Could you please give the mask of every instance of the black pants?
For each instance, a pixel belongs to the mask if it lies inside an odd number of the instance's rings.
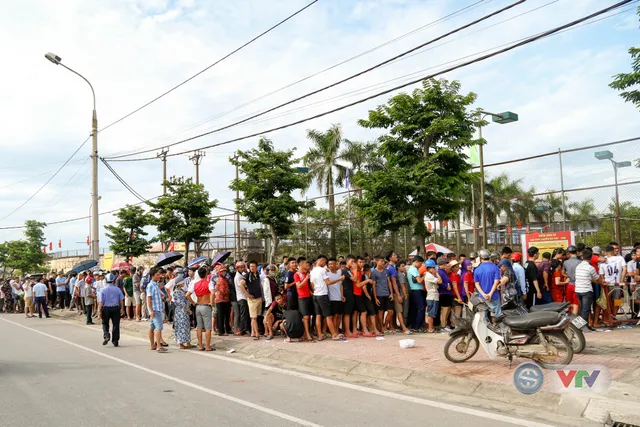
[[[94,304],[92,304],[85,305],[86,322],[88,323],[92,323],[92,317],[93,309],[92,311],[93,305]]]
[[[109,340],[110,338],[113,343],[118,343],[120,336],[120,315],[121,311],[119,306],[115,306],[111,307],[102,307],[102,320],[103,334],[104,340]],[[112,323],[112,333],[110,337],[109,330],[109,323],[110,319]]]
[[[594,299],[594,292],[590,291],[585,293],[577,293],[578,300],[580,304],[580,315],[588,324],[589,320],[589,316]]]
[[[57,298],[60,310],[65,308],[66,295],[66,291],[57,291]]]
[[[36,305],[35,303],[36,307],[39,317],[42,318],[42,314],[44,310],[44,313],[47,318],[50,317],[49,314],[47,304],[46,297],[36,297],[35,299]]]
[[[238,301],[239,307],[240,325],[240,329],[241,333],[247,333],[250,329],[249,309],[247,300],[242,299]]]
[[[218,333],[223,334],[232,334],[233,332],[230,325],[230,318],[231,302],[222,302],[220,303],[216,303],[216,307],[217,311],[216,320]]]
[[[71,295],[70,290],[66,290],[65,293],[65,299],[66,307],[70,308],[71,306]]]

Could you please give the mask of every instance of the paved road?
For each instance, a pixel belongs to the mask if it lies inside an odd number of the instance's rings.
[[[86,327],[52,319],[27,319],[19,315],[0,315],[0,400],[3,408],[0,426],[57,427],[130,425],[135,426],[278,426],[413,426],[498,427],[518,425],[544,426],[530,421],[439,402],[425,400],[319,377],[263,366],[244,360],[231,360],[225,355],[173,349],[168,354],[159,354],[149,351],[147,343],[136,337],[122,335],[119,348],[102,345],[101,331],[96,327]]]

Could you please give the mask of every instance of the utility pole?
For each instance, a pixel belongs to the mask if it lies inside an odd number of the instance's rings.
[[[168,151],[168,149],[164,148],[161,152],[157,154],[157,157],[162,159],[163,165],[163,195],[166,195],[166,189],[167,173],[166,162],[166,158]]]
[[[206,153],[200,150],[198,150],[191,156],[188,158],[194,163],[196,170],[196,184],[199,184],[199,167],[201,163],[201,159],[206,155]]]
[[[240,240],[240,214],[237,208],[237,204],[236,203],[235,223],[236,221],[235,228],[235,232],[236,236],[235,243],[236,248],[235,249],[235,255],[236,261],[239,260],[241,243]],[[236,163],[235,170],[235,177],[237,181],[239,178],[239,168]],[[233,159],[237,161],[239,156],[235,152]],[[236,200],[239,200],[239,190],[236,190]]]

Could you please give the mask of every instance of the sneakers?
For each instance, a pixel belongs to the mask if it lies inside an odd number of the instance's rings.
[[[449,332],[453,331],[453,329],[447,326],[447,327],[442,328],[441,331],[442,332]]]

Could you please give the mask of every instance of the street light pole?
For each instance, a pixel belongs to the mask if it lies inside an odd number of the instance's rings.
[[[621,241],[621,237],[620,206],[619,200],[618,179],[618,169],[631,166],[631,161],[624,161],[618,162],[613,159],[613,153],[608,150],[604,151],[596,152],[595,157],[599,160],[610,160],[613,166],[614,170],[615,204],[615,238],[620,245]]]
[[[86,78],[72,69],[61,63],[61,58],[58,56],[49,52],[44,57],[56,65],[60,65],[81,78],[88,84],[91,90],[93,99],[93,107],[91,132],[92,142],[91,156],[92,174],[91,215],[92,219],[91,232],[91,252],[94,259],[99,260],[99,223],[98,188],[98,143],[97,139],[98,129],[98,123],[96,107],[96,100],[94,88]]]
[[[488,239],[486,217],[485,190],[485,178],[483,152],[483,144],[480,144],[479,149],[479,157],[481,177],[480,187],[481,199],[481,206],[483,241],[483,247],[487,248]],[[491,116],[493,121],[500,124],[507,124],[518,120],[518,114],[508,111],[499,114],[491,113],[480,109],[477,111],[479,119],[478,127],[479,133],[479,139],[482,140],[482,125],[481,123],[484,117]]]

